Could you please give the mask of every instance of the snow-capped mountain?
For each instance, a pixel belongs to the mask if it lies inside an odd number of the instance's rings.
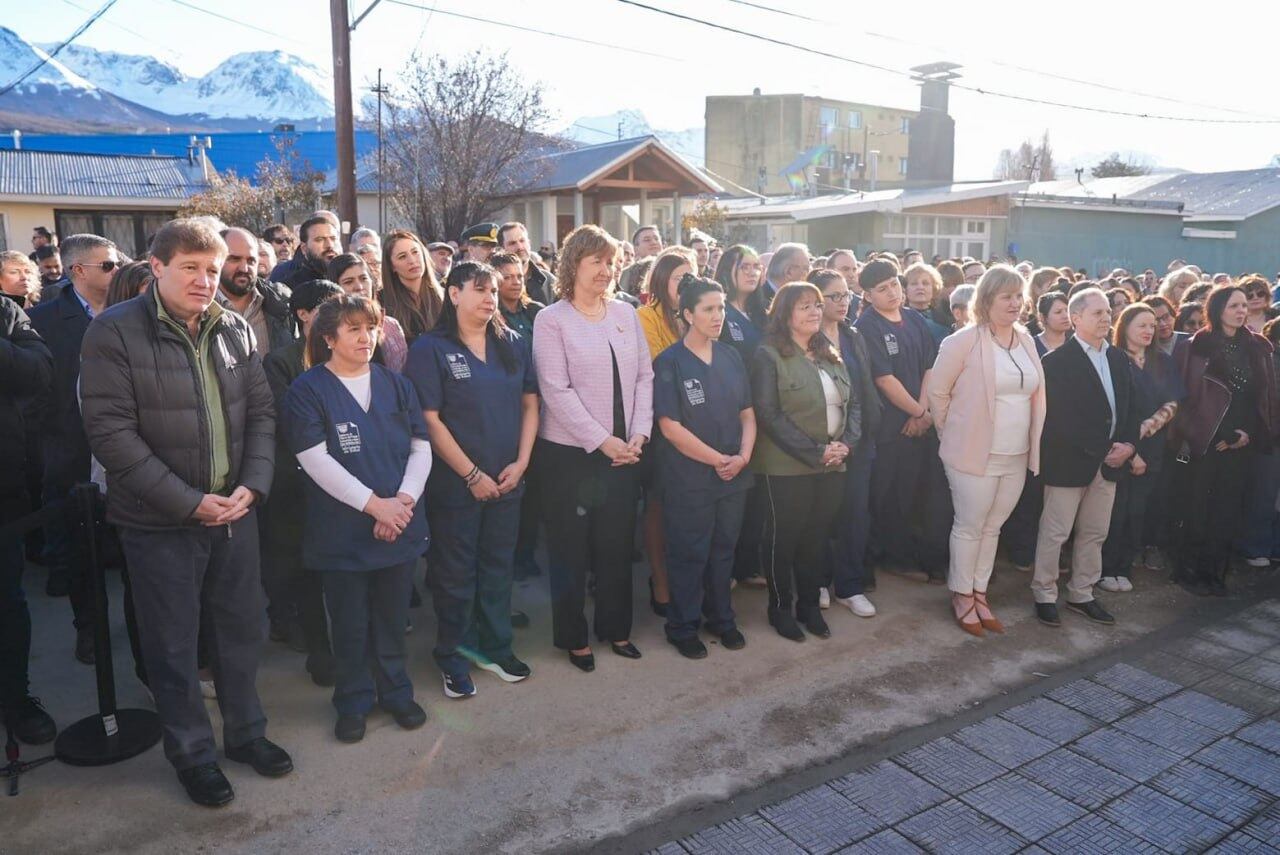
[[[604,116],[584,117],[576,119],[560,133],[562,137],[589,145],[602,143],[611,140],[649,135],[655,135],[665,144],[696,166],[703,167],[705,158],[705,130],[700,127],[677,131],[657,130],[652,127],[642,112],[634,110],[624,110]]]

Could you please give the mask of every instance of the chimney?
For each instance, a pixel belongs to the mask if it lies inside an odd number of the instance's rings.
[[[11,134],[13,141],[13,147],[16,151],[21,149],[21,142],[22,132],[18,129],[14,129]]]
[[[961,76],[954,72],[960,65],[948,62],[938,62],[911,68],[914,78],[921,86],[920,113],[909,124],[907,184],[940,184],[954,182],[955,121],[949,114],[949,82]]]

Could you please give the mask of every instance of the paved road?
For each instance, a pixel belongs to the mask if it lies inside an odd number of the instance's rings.
[[[786,798],[697,831],[651,851],[658,853],[916,853],[1120,853],[1173,852],[1256,853],[1280,850],[1280,600],[1268,600],[1155,651],[1134,654],[1022,702],[996,710],[978,720]]]

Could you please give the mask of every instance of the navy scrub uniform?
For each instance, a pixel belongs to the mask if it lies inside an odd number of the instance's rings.
[[[427,509],[434,537],[428,559],[428,577],[439,629],[433,655],[442,673],[457,676],[468,675],[474,656],[501,664],[512,656],[511,599],[515,549],[519,530],[524,483],[495,501],[476,501],[463,479],[450,466],[437,462],[428,480]],[[438,331],[419,337],[411,347],[405,373],[417,389],[423,409],[437,412],[457,443],[479,469],[493,479],[518,458],[523,412],[522,396],[538,391],[528,339],[508,330],[506,334],[514,366],[509,370],[500,354],[501,344],[490,335],[484,361],[451,337]]]
[[[711,467],[684,455],[669,441],[661,444],[658,457],[659,479],[671,487],[664,497],[663,511],[670,596],[665,634],[672,641],[695,637],[702,617],[709,632],[720,636],[736,627],[729,594],[736,545],[753,476],[746,468],[732,482],[724,482]],[[752,406],[746,365],[731,346],[712,341],[712,363],[706,364],[680,341],[665,350],[655,361],[654,402],[655,419],[666,418],[679,423],[713,449],[727,455],[739,454],[742,438],[741,411]]]
[[[744,365],[748,364],[756,349],[763,342],[763,333],[752,319],[734,306],[726,302],[725,309],[725,321],[719,341],[732,346],[741,358]]]
[[[410,524],[392,544],[374,538],[374,518],[334,498],[307,477],[306,506],[306,535],[303,545],[303,566],[320,573],[330,619],[335,668],[334,706],[341,715],[365,715],[372,709],[375,699],[383,708],[394,712],[413,700],[413,688],[406,668],[405,629],[414,568],[429,539],[423,502],[416,504]],[[371,400],[367,413],[339,378],[324,365],[304,372],[290,387],[285,400],[284,420],[291,450],[297,454],[324,442],[330,456],[380,498],[395,497],[402,482],[413,439],[429,439],[417,395],[409,381],[378,364],[370,365]]]

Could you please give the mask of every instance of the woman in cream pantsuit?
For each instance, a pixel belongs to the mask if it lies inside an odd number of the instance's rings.
[[[943,341],[929,381],[928,396],[940,443],[940,453],[951,488],[955,515],[950,540],[949,582],[956,620],[964,631],[981,637],[985,630],[1003,632],[1003,626],[991,611],[985,594],[994,563],[1000,529],[1019,499],[1028,470],[1038,474],[1040,438],[1045,416],[1044,377],[1033,339],[1017,322],[1022,309],[1024,280],[1014,268],[1000,264],[988,270],[979,281],[969,310],[972,323]]]

